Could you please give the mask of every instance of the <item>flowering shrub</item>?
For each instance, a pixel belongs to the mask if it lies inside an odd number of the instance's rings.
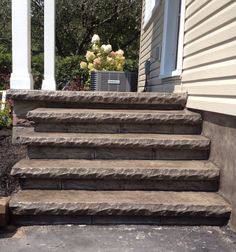
[[[85,58],[86,56],[86,61],[82,61],[80,64],[81,69],[89,70],[90,72],[93,71],[103,70],[104,71],[123,71],[124,69],[125,62],[124,51],[122,50],[114,51],[112,50],[112,46],[109,44],[106,45],[104,44],[101,45],[100,37],[96,34],[92,37],[91,43],[91,47],[87,52]]]

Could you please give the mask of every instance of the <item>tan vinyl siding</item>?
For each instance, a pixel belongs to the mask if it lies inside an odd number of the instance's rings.
[[[190,94],[188,106],[190,107],[209,110],[222,113],[232,114],[233,108],[236,112],[236,103],[232,102],[232,96],[236,100],[236,0],[223,0],[219,1],[211,0],[187,0],[186,7],[185,37],[184,42],[184,56],[183,63],[182,88]],[[232,108],[225,112],[227,99]]]
[[[160,63],[156,57],[155,53],[156,47],[161,47],[162,43],[163,24],[164,10],[163,4],[160,4],[146,26],[144,28],[144,21],[142,21],[140,48],[139,72],[139,90],[142,91],[145,84],[145,62],[150,59],[151,61],[151,70],[150,74],[149,85],[156,85],[161,83],[159,78],[160,68]],[[143,16],[142,20],[144,20],[145,5],[145,1],[143,1]]]

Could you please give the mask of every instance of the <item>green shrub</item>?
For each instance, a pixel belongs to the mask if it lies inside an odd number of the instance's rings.
[[[69,85],[77,86],[76,90],[83,90],[83,89],[87,90],[88,88],[86,81],[88,78],[88,71],[80,68],[80,63],[84,58],[81,56],[70,56],[66,57],[57,57],[56,64],[56,76],[57,88],[60,90]]]
[[[125,68],[124,66],[125,71],[136,72],[137,72],[138,68],[138,62],[139,64],[138,60],[126,59]]]
[[[32,56],[32,64],[31,62],[32,69],[32,73],[34,81],[34,88],[37,89],[41,89],[42,82],[43,78],[44,64],[44,59],[43,54],[40,54]]]
[[[12,65],[11,54],[7,52],[4,48],[0,46],[0,90],[4,90],[9,88],[10,76],[11,71],[12,68],[11,63]]]
[[[57,89],[61,90],[65,87],[70,90],[89,90],[89,72],[80,68],[80,62],[84,60],[83,56],[73,55],[75,56],[61,57],[57,56],[56,61],[56,77]],[[5,90],[9,88],[10,76],[12,70],[11,69],[12,60],[11,59],[11,54],[6,52],[7,51],[0,47],[0,90]],[[32,73],[34,80],[34,89],[41,89],[42,82],[43,78],[44,66],[44,62],[43,64],[44,59],[43,54],[32,55]],[[129,59],[127,59],[125,66],[125,71],[137,71],[138,61]],[[67,88],[69,84],[70,88]]]
[[[85,85],[84,86],[85,82],[84,80],[88,78],[88,73],[84,70],[80,69],[80,63],[83,58],[80,56],[70,56],[66,57],[57,57],[56,60],[56,76],[57,89],[60,90],[64,88],[70,90],[81,90],[88,89]],[[34,79],[34,88],[37,89],[41,89],[42,82],[43,78],[44,67],[43,62],[43,54],[39,54],[32,57],[32,72]]]
[[[11,61],[11,54],[9,53],[2,52],[0,49],[0,69],[1,73],[10,73],[12,68],[11,63],[12,59]]]

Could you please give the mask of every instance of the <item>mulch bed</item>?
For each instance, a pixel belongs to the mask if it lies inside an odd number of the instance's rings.
[[[9,129],[0,129],[0,196],[8,196],[18,188],[18,184],[17,180],[10,175],[11,170],[14,164],[26,156],[26,148],[23,146],[16,146],[12,144],[11,130]]]

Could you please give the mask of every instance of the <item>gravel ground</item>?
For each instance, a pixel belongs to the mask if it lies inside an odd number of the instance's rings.
[[[17,187],[17,181],[12,177],[10,175],[11,170],[14,164],[21,159],[25,157],[26,153],[26,151],[25,147],[19,146],[12,146],[11,130],[0,130],[0,196],[7,196],[11,194]]]
[[[218,228],[220,227],[181,227],[141,226],[137,226],[133,225],[127,226],[122,225],[118,226],[79,226],[68,225],[64,226],[41,226],[21,227],[15,230],[14,227],[8,227],[8,230],[2,230],[0,233],[0,252],[50,252],[54,251],[59,252],[187,252],[191,251],[200,252],[236,252],[236,234],[230,231],[228,227]]]

